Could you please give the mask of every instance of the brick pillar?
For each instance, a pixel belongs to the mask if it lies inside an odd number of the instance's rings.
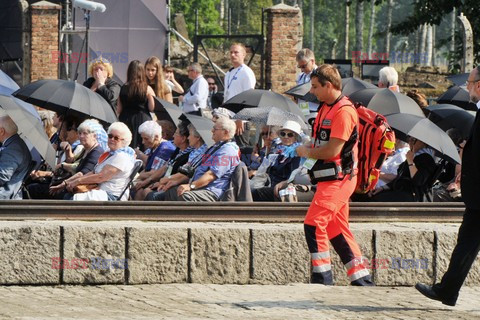
[[[62,6],[45,1],[41,1],[30,5],[31,29],[30,56],[29,55],[30,71],[30,81],[34,81],[42,79],[57,79],[59,66],[58,61],[55,57],[55,53],[59,52],[59,13]]]
[[[301,49],[302,43],[302,34],[303,36],[301,10],[297,7],[293,7],[283,4],[279,4],[266,9],[267,17],[267,33],[266,56],[266,80],[267,88],[277,92],[282,93],[294,86],[296,77],[296,53]]]

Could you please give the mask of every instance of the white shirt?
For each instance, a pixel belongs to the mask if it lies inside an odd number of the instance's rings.
[[[247,65],[243,64],[237,68],[233,68],[228,71],[225,76],[224,81],[225,90],[224,91],[224,102],[244,91],[255,88],[256,81],[255,76],[252,70]]]
[[[401,148],[395,151],[395,152],[392,156],[388,157],[382,165],[381,170],[382,173],[389,174],[393,174],[397,175],[397,172],[399,165],[403,163],[406,159],[406,154],[411,149],[407,146],[408,147]],[[381,187],[386,184],[383,180],[379,179],[377,183],[377,187]]]
[[[301,99],[300,100],[299,98],[297,103],[300,109],[303,111],[302,105],[308,103],[308,107],[310,112],[317,112],[317,110],[319,106],[319,104],[311,102],[308,102]],[[298,85],[306,83],[307,83],[311,81],[311,72],[307,74],[303,72],[298,75],[296,82],[297,84]],[[315,64],[313,69],[314,71],[317,67]],[[303,115],[308,115],[308,114],[304,114],[306,113],[305,111]]]
[[[187,92],[184,97],[183,104],[183,112],[187,113],[197,111],[197,110],[206,108],[209,90],[208,89],[208,84],[207,80],[202,76],[204,75],[199,75],[193,82],[191,86]]]
[[[480,108],[480,101],[478,101],[476,105],[479,110]]]
[[[109,181],[104,182],[99,185],[99,189],[110,193],[118,197],[121,193],[125,187],[128,182],[129,177],[134,165],[134,161],[131,155],[124,152],[121,152],[109,157],[104,161],[96,166],[93,173],[97,173],[101,172],[106,165],[110,165],[116,168],[120,171],[115,174]],[[126,196],[126,193],[123,195]]]

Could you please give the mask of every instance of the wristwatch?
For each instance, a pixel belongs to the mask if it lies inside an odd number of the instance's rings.
[[[191,190],[195,190],[196,186],[192,183],[191,185],[190,183],[190,188]]]

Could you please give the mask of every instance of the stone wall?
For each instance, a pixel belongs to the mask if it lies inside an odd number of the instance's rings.
[[[310,261],[301,224],[217,223],[157,223],[134,221],[124,222],[34,221],[12,222],[4,221],[0,227],[0,284],[32,285],[37,284],[144,284],[159,283],[268,284],[307,283],[310,276]],[[438,281],[447,268],[459,224],[380,223],[376,224],[354,223],[352,230],[370,267],[375,283],[384,286],[413,285],[418,281],[429,283]],[[348,285],[346,274],[338,256],[332,252],[332,263],[336,285]],[[476,263],[467,280],[466,285],[480,285],[480,264]],[[64,261],[64,267],[60,268],[60,261]]]
[[[27,61],[27,65],[30,66],[29,81],[34,81],[42,79],[57,79],[59,65],[57,60],[53,56],[54,53],[59,51],[59,13],[62,6],[45,1],[41,1],[30,5],[31,39],[30,46],[25,53]]]
[[[296,74],[296,53],[301,49],[303,32],[301,10],[297,7],[293,7],[283,4],[279,4],[267,9],[266,8],[267,18],[266,64],[266,87],[276,92],[282,93],[295,86]]]

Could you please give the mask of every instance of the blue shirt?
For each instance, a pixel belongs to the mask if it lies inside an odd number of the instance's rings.
[[[176,146],[170,141],[163,141],[157,148],[153,150],[149,149],[144,153],[149,156],[145,167],[145,171],[157,170],[165,164],[171,157],[176,148]]]
[[[211,155],[204,155],[200,164],[195,171],[192,182],[197,180],[205,173],[210,170],[215,174],[216,178],[204,188],[216,194],[219,199],[221,196],[228,187],[233,173],[240,161],[239,154],[239,148],[235,142],[227,142]],[[221,142],[215,144],[211,150],[214,150]]]

